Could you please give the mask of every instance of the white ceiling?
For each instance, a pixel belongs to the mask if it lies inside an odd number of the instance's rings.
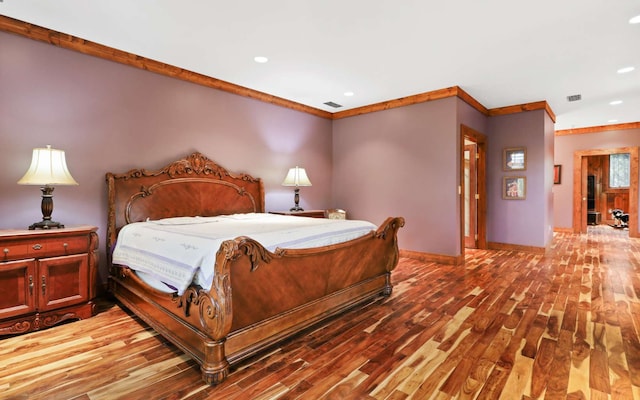
[[[156,0],[0,0],[0,14],[149,58],[320,109],[333,112],[458,85],[488,109],[546,100],[557,117],[556,130],[640,121],[640,24],[630,24],[629,19],[640,14],[640,0],[549,0],[527,1],[501,0],[397,0],[239,0],[235,1],[203,0],[180,1]],[[254,56],[267,56],[270,62],[261,65],[253,61]],[[569,103],[565,97],[581,93],[582,101]],[[621,75],[616,70],[633,65],[636,71]],[[331,101],[344,105],[337,110],[322,103]],[[619,106],[608,105],[612,100],[623,100]],[[355,93],[350,98],[343,95],[347,90]]]

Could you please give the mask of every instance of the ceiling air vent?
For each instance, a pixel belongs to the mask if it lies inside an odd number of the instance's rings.
[[[324,103],[325,105],[335,108],[339,108],[343,106],[341,105],[336,103],[331,101],[329,101]]]
[[[581,95],[579,94],[575,94],[577,95],[573,95],[567,96],[567,100],[568,102],[572,102],[581,100]]]

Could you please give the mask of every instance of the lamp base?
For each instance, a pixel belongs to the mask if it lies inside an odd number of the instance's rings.
[[[54,187],[48,185],[43,186],[45,187],[41,187],[42,194],[41,209],[43,217],[42,221],[36,222],[29,226],[28,230],[43,229],[60,228],[64,228],[64,225],[58,222],[52,221],[51,217],[53,209],[53,195]]]
[[[64,226],[62,223],[49,220],[41,220],[43,221],[33,223],[33,224],[29,226],[28,230],[43,229],[60,228],[64,228]]]
[[[299,205],[299,187],[296,187],[294,190],[294,207],[291,208],[290,211],[304,211]]]

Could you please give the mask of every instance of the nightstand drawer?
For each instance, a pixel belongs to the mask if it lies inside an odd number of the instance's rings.
[[[46,255],[56,256],[67,255],[82,253],[86,253],[89,248],[89,236],[71,236],[67,237],[63,237],[52,239],[43,240],[46,251]]]
[[[30,253],[30,245],[32,246],[34,244],[24,241],[19,242],[4,243],[0,249],[0,260],[5,261],[16,260],[21,259],[28,258]]]
[[[88,251],[89,244],[89,240],[87,236],[70,236],[68,237],[63,236],[55,238],[28,239],[4,242],[0,248],[0,261],[7,261],[25,258],[49,256],[58,256],[82,253]]]

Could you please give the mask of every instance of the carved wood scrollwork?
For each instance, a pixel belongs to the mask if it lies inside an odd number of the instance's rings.
[[[131,197],[132,199],[135,197],[144,197],[148,196],[152,194],[152,189],[150,188],[148,188],[143,185],[141,185],[140,188],[139,193],[138,193]]]
[[[208,291],[198,287],[190,286],[182,296],[176,296],[172,299],[183,312],[186,318],[190,318],[196,306],[200,324],[205,332],[213,339],[220,340],[226,337],[231,328],[232,318],[232,294],[228,261],[234,260],[243,254],[249,257],[252,272],[262,263],[267,263],[272,259],[272,255],[259,243],[247,237],[241,237],[233,240],[224,241],[221,245],[217,257],[215,274],[211,289]]]
[[[166,169],[167,174],[172,178],[182,175],[191,175],[196,174],[213,175],[222,178],[229,175],[229,172],[224,168],[218,165],[200,153],[196,152],[183,159],[175,162],[168,166]]]
[[[206,333],[214,339],[219,340],[223,339],[228,333],[231,327],[232,305],[232,296],[228,270],[223,273],[217,271],[210,291],[192,286],[189,287],[182,296],[175,296],[174,301],[178,302],[178,307],[182,307],[185,317],[190,318],[193,307],[197,307],[197,315],[201,326]]]
[[[17,334],[28,332],[31,328],[31,322],[29,321],[20,321],[11,326],[6,327],[4,328],[0,328],[0,335]]]
[[[242,254],[248,255],[251,266],[251,271],[255,271],[259,267],[261,263],[268,263],[272,260],[273,255],[259,243],[249,237],[241,236],[232,241],[228,241],[222,244],[228,246],[226,253],[230,260],[237,258]]]
[[[172,300],[177,304],[178,308],[182,308],[185,318],[191,318],[192,313],[196,311],[193,307],[197,308],[197,317],[203,330],[212,338],[216,340],[224,339],[231,329],[232,317],[232,294],[228,261],[234,260],[243,254],[249,257],[252,272],[262,263],[268,263],[272,258],[272,254],[256,241],[247,237],[240,237],[233,240],[224,241],[221,245],[217,257],[215,274],[211,289],[208,291],[198,287],[191,286],[180,296],[174,296]]]
[[[199,152],[195,152],[182,159],[174,162],[159,170],[152,171],[144,169],[133,169],[122,175],[114,175],[115,178],[130,179],[153,176],[157,176],[165,174],[172,178],[187,175],[210,175],[219,177],[221,179],[228,176],[237,179],[241,179],[250,182],[256,182],[258,179],[246,174],[236,175],[232,174],[226,169],[208,158]]]
[[[258,179],[246,174],[235,175],[231,173],[223,167],[217,164],[205,156],[198,152],[195,152],[182,160],[177,161],[168,166],[163,170],[172,178],[182,175],[211,175],[216,176],[221,179],[228,176],[237,179],[241,179],[250,182],[256,182]]]
[[[79,319],[74,312],[69,313],[49,315],[42,318],[40,320],[44,328],[45,327],[50,327],[67,320],[75,319]]]
[[[404,226],[405,222],[404,218],[400,217],[394,218],[388,218],[381,226],[376,232],[375,237],[385,240],[389,231],[394,232],[398,232],[399,228]]]

